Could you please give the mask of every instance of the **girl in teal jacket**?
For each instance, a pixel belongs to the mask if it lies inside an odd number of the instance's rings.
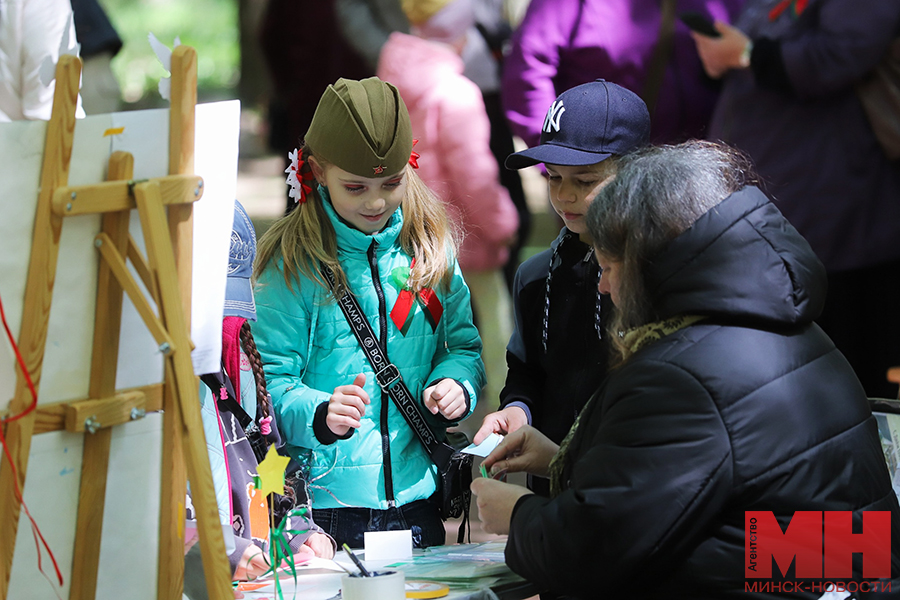
[[[406,107],[394,86],[374,78],[358,81],[339,79],[322,96],[302,149],[291,154],[288,181],[298,206],[268,230],[259,243],[256,296],[258,320],[254,331],[287,452],[307,468],[314,520],[340,543],[362,548],[364,531],[411,529],[416,546],[443,544],[445,535],[437,506],[430,499],[437,489],[437,468],[391,398],[378,387],[372,367],[336,301],[335,294],[352,293],[381,343],[386,339],[387,357],[398,369],[429,424],[438,434],[471,413],[484,382],[480,337],[472,321],[469,292],[456,263],[454,234],[440,202],[415,174],[416,158]],[[322,264],[334,271],[335,293],[322,276]]]

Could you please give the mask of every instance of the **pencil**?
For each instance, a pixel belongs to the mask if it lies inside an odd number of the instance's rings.
[[[351,559],[361,572],[363,576],[367,577],[371,577],[370,572],[364,567],[362,563],[358,558],[352,551],[345,542],[342,546],[343,549]]]

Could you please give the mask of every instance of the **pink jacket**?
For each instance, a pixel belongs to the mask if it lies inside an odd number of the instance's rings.
[[[463,75],[463,60],[448,47],[395,31],[382,49],[377,74],[380,78],[397,86],[409,110],[414,138],[419,140],[414,149],[420,154],[418,174],[447,204],[448,211],[466,233],[458,261],[464,272],[497,269],[508,260],[508,243],[518,227],[518,215],[506,189],[499,182],[499,166],[489,147],[490,126],[480,89]]]

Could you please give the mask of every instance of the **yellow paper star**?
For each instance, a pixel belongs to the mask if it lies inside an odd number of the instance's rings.
[[[284,477],[286,467],[289,461],[288,457],[280,456],[275,449],[275,444],[270,446],[264,459],[258,466],[257,472],[261,483],[261,491],[265,496],[272,492],[284,495]]]

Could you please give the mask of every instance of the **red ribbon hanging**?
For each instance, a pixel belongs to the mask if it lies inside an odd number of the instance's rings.
[[[42,553],[40,547],[42,543],[53,564],[60,587],[64,582],[63,577],[53,553],[26,505],[18,482],[19,478],[15,464],[9,450],[3,431],[5,424],[15,420],[20,419],[36,409],[37,403],[37,393],[29,373],[13,336],[8,325],[3,307],[2,301],[0,301],[0,317],[7,336],[15,354],[18,365],[21,370],[32,398],[32,402],[23,412],[0,420],[0,444],[11,469],[15,496],[17,500],[21,505],[30,522],[37,552],[37,564],[39,572],[49,581],[49,577],[43,572],[41,559]]]
[[[404,336],[408,328],[408,317],[414,305],[415,301],[414,297],[411,291],[407,289],[401,290],[395,303],[390,313],[391,318],[397,328]]]
[[[435,330],[441,318],[443,311],[442,305],[436,293],[431,288],[424,288],[419,292],[418,299],[425,309],[426,318],[428,318],[433,330]]]

